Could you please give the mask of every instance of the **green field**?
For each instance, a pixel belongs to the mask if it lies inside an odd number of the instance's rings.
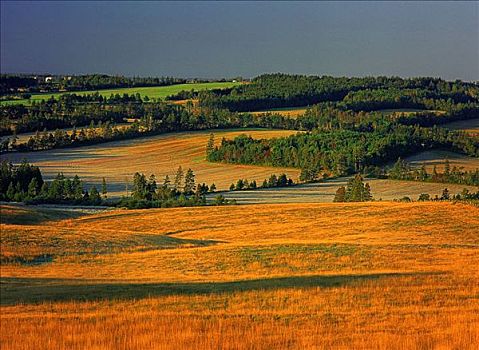
[[[39,101],[48,99],[52,96],[56,98],[61,95],[74,93],[80,95],[90,94],[97,91],[103,96],[108,97],[113,94],[128,94],[130,95],[139,93],[142,97],[147,96],[150,98],[158,98],[163,99],[168,96],[179,92],[183,90],[200,90],[215,89],[228,88],[243,84],[240,82],[214,82],[210,83],[193,83],[172,85],[168,86],[148,87],[122,88],[115,89],[93,90],[73,92],[43,93],[32,94],[31,99],[24,99],[1,101],[0,105],[11,104],[29,104],[33,101]]]

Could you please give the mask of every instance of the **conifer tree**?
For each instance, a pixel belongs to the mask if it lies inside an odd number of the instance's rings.
[[[185,178],[184,191],[185,195],[189,195],[195,192],[195,176],[191,168],[189,168],[186,173]]]
[[[183,171],[181,166],[179,166],[177,170],[176,175],[174,181],[174,189],[178,191],[182,188],[181,187],[184,175]]]
[[[103,176],[102,181],[102,188],[101,186],[102,191],[102,195],[105,200],[107,197],[107,186],[105,178]]]

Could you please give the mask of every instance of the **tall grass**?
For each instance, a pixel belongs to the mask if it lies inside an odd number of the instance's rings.
[[[258,205],[252,206],[162,209],[142,211],[116,211],[77,217],[31,214],[34,219],[27,225],[14,220],[15,215],[25,216],[31,210],[2,207],[0,341],[1,349],[342,349],[475,349],[479,343],[479,229],[479,208],[458,203],[382,203]],[[46,254],[52,258],[47,261],[35,258]]]

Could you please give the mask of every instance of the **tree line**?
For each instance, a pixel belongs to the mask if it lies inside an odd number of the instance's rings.
[[[226,108],[232,111],[250,111],[284,107],[306,106],[328,101],[340,101],[354,103],[357,110],[362,106],[357,103],[367,103],[366,110],[375,109],[392,108],[407,108],[402,106],[417,107],[414,103],[416,98],[451,99],[457,102],[477,102],[479,88],[476,84],[459,81],[449,82],[435,78],[414,78],[404,79],[397,77],[374,77],[354,78],[321,76],[290,75],[277,73],[278,74],[264,74],[253,79],[252,83],[234,87],[229,94],[218,94],[214,92],[205,92],[199,96],[201,105]]]
[[[108,199],[107,184],[104,177],[100,188],[92,185],[88,190],[81,179],[76,175],[71,178],[66,177],[60,173],[51,181],[45,181],[39,168],[24,160],[18,166],[3,160],[0,165],[0,201],[7,201],[24,202],[30,204],[39,204],[44,203],[53,204],[104,205],[126,207],[131,209],[192,206],[236,204],[219,193],[210,204],[206,202],[206,194],[216,192],[216,187],[214,183],[209,186],[205,183],[197,184],[195,180],[195,175],[192,169],[183,170],[180,165],[172,182],[167,175],[162,182],[157,182],[155,176],[151,174],[148,178],[143,174],[138,172],[134,174],[131,186],[131,193],[118,200]]]
[[[233,183],[229,186],[230,191],[253,190],[258,189],[275,188],[292,186],[296,183],[290,178],[288,178],[285,173],[278,175],[272,174],[268,179],[264,179],[261,185],[257,184],[256,180],[250,181],[246,179],[238,179],[237,184]]]
[[[45,92],[68,91],[76,91],[119,88],[142,87],[155,86],[163,86],[186,83],[188,79],[171,77],[128,77],[120,75],[115,76],[103,74],[69,75],[30,75],[8,74],[0,74],[0,92],[2,95],[7,94],[14,94],[20,91],[25,92]]]
[[[286,137],[258,140],[245,135],[241,135],[232,140],[222,139],[221,145],[207,149],[207,160],[214,162],[224,162],[244,164],[252,164],[283,167],[293,167],[302,169],[301,180],[306,182],[318,180],[323,176],[338,176],[370,171],[371,167],[383,166],[387,163],[420,151],[436,148],[447,149],[479,158],[479,139],[460,132],[455,132],[439,128],[423,128],[416,126],[396,126],[376,129],[370,132],[364,132],[348,130],[315,131],[306,133],[299,133]]]
[[[2,161],[0,167],[0,200],[6,201],[25,202],[33,204],[42,203],[76,204],[89,205],[100,205],[107,195],[105,179],[103,179],[102,189],[102,194],[99,193],[98,189],[93,185],[90,190],[85,189],[84,184],[77,175],[72,178],[67,178],[63,174],[59,174],[50,182],[44,181],[41,172],[39,168],[30,164],[26,160],[17,166],[6,161]]]
[[[400,158],[397,161],[389,171],[387,176],[391,179],[429,182],[450,183],[474,186],[479,186],[479,169],[468,171],[456,166],[451,167],[450,162],[447,158],[445,161],[443,172],[439,172],[435,164],[430,174],[427,170],[425,165],[423,164],[420,168],[412,167],[411,164]]]

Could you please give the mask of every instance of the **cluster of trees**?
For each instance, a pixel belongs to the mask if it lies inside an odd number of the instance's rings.
[[[58,174],[53,181],[49,182],[44,181],[41,173],[38,167],[31,165],[24,160],[20,165],[16,166],[11,163],[6,161],[2,161],[0,169],[0,200],[9,201],[35,203],[68,203],[77,204],[98,205],[102,203],[102,196],[105,200],[107,194],[106,183],[103,178],[102,191],[101,195],[94,185],[89,191],[85,189],[81,180],[76,176],[71,179],[66,177],[62,174]]]
[[[207,160],[215,162],[225,162],[302,168],[302,181],[315,181],[320,174],[325,174],[339,176],[363,171],[369,166],[380,166],[386,163],[419,151],[439,147],[467,154],[475,157],[479,157],[479,140],[462,133],[454,132],[439,128],[426,128],[406,126],[398,126],[394,128],[378,129],[371,132],[363,132],[348,130],[320,131],[314,131],[310,133],[300,133],[286,137],[267,140],[257,140],[242,134],[231,141],[223,139],[220,146],[216,146],[207,153]]]
[[[361,202],[372,201],[373,197],[371,193],[371,189],[369,184],[363,182],[363,178],[360,174],[356,174],[354,177],[349,180],[346,187],[343,186],[339,187],[335,194],[333,202]]]
[[[460,81],[450,82],[434,78],[420,78],[402,79],[398,77],[375,77],[353,78],[322,76],[323,77],[313,76],[278,74],[266,74],[254,78],[252,83],[233,88],[229,94],[218,94],[214,92],[209,92],[199,96],[201,105],[225,108],[234,111],[250,111],[283,107],[306,106],[325,101],[341,101],[354,103],[357,108],[365,108],[365,110],[389,108],[399,108],[416,107],[414,103],[415,94],[419,94],[418,98],[450,98],[457,102],[477,102],[478,93],[479,89],[477,85]],[[364,106],[356,103],[367,102]],[[368,91],[363,93],[362,89]],[[360,93],[357,97],[356,92]]]
[[[105,204],[131,208],[173,207],[184,206],[196,206],[207,205],[205,194],[216,192],[216,187],[214,183],[209,186],[204,183],[196,185],[194,172],[189,168],[185,173],[180,165],[172,182],[167,175],[161,183],[157,183],[154,174],[147,178],[143,173],[134,173],[131,196],[127,196],[118,201],[107,200],[107,184],[104,178],[99,192],[95,185],[88,190],[77,175],[72,178],[68,178],[59,173],[51,182],[44,181],[40,169],[24,161],[16,166],[9,162],[2,161],[0,167],[0,200],[5,201],[25,202],[31,204],[49,203],[62,204],[98,205]],[[220,205],[235,204],[235,201],[228,200],[220,194],[213,199],[212,205]]]
[[[437,167],[434,165],[432,172],[428,173],[424,164],[419,168],[412,167],[411,164],[400,158],[399,158],[392,168],[389,170],[388,177],[392,179],[402,180],[425,181],[431,182],[450,183],[479,186],[479,169],[475,169],[474,171],[466,171],[461,168],[454,166],[452,168],[448,159],[446,159],[443,173],[438,172]]]
[[[461,191],[463,192],[453,195],[447,188],[444,188],[442,192],[441,196],[435,195],[434,197],[429,194],[425,193],[420,194],[417,200],[422,202],[427,201],[445,201],[449,200],[458,201],[463,201],[475,203],[479,200],[479,191],[475,192],[477,193],[471,192],[465,188]],[[411,202],[412,200],[410,197],[406,196],[398,200],[404,202]]]
[[[294,181],[290,178],[288,178],[284,173],[278,176],[274,174],[271,175],[269,179],[264,180],[261,186],[258,186],[256,180],[250,182],[246,179],[239,179],[236,184],[232,183],[230,186],[230,191],[253,190],[259,188],[266,188],[285,187],[294,185]]]
[[[210,186],[204,183],[200,184],[196,184],[195,179],[195,174],[190,167],[185,173],[180,165],[172,182],[167,174],[164,178],[162,182],[158,183],[153,173],[147,180],[146,175],[136,172],[133,178],[133,184],[131,196],[122,198],[118,204],[120,206],[139,209],[142,208],[179,207],[190,206],[201,206],[207,204],[205,195],[216,191],[216,187],[214,183]],[[221,196],[216,198],[214,204],[229,204],[231,203]]]
[[[13,150],[20,151],[31,151],[46,150],[56,148],[72,147],[92,144],[115,140],[127,139],[136,137],[144,132],[139,123],[135,122],[127,126],[117,126],[116,124],[108,122],[102,123],[101,121],[95,125],[93,121],[88,127],[79,129],[73,128],[71,132],[63,129],[58,129],[53,132],[48,132],[45,130],[41,132],[36,131],[35,135],[31,136],[26,143],[18,143],[15,135],[12,137],[6,137],[0,144],[0,151],[4,152]]]

